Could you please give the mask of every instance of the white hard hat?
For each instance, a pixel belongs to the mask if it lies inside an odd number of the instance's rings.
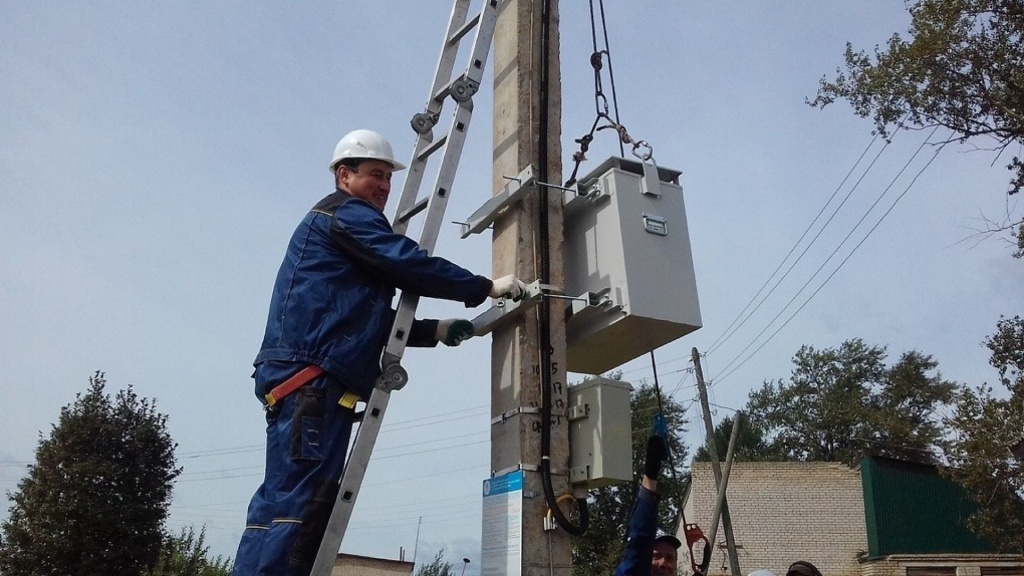
[[[747,576],[777,576],[771,570],[765,569],[760,569],[752,572]]]
[[[338,164],[342,161],[348,159],[370,159],[383,161],[392,165],[395,171],[404,170],[406,166],[394,159],[394,155],[390,143],[380,134],[370,130],[360,129],[350,132],[341,138],[335,148],[332,160],[329,165],[329,169],[333,174],[337,169]]]

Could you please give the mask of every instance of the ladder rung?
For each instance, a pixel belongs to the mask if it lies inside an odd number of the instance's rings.
[[[397,216],[398,221],[403,222],[407,222],[410,220],[426,208],[430,197],[425,197],[420,199],[408,210]]]
[[[423,161],[443,146],[447,142],[448,136],[446,133],[444,136],[431,143],[418,154],[416,158],[419,161]]]
[[[467,22],[461,27],[455,31],[448,41],[449,44],[456,44],[480,22],[481,15],[477,14],[476,16]]]
[[[433,96],[433,101],[439,103],[443,103],[450,93],[453,83],[461,79],[462,78],[457,76],[453,78],[447,83],[438,90]]]

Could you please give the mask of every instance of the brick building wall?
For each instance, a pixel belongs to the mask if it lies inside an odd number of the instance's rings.
[[[820,462],[739,462],[733,463],[728,486],[728,500],[737,547],[741,573],[746,574],[758,569],[768,569],[781,576],[794,560],[807,560],[814,564],[827,576],[860,576],[861,570],[858,560],[868,549],[861,478],[859,471],[840,464]],[[710,464],[695,462],[692,467],[693,485],[685,506],[687,522],[696,522],[705,530],[709,530],[716,496],[715,484]],[[712,576],[730,573],[723,529],[720,524],[709,571]],[[679,565],[689,567],[689,559],[681,560]]]
[[[411,576],[415,565],[411,562],[370,557],[343,553],[339,553],[330,576]]]

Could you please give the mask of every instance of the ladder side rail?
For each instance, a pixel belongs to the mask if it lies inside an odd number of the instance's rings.
[[[419,246],[430,254],[434,250],[463,150],[473,111],[472,98],[458,103],[448,133],[448,138],[428,206],[419,241]],[[485,0],[469,59],[466,76],[479,82],[492,42],[497,19],[497,0]],[[382,362],[385,366],[391,363],[399,363],[404,354],[406,339],[414,319],[418,297],[402,291],[389,339],[385,349]],[[403,232],[408,223],[402,223]]]
[[[485,0],[479,18],[480,22],[477,28],[466,71],[466,76],[479,84],[482,80],[484,70],[491,46],[498,17],[498,10],[499,0]]]
[[[427,213],[422,226],[419,246],[429,254],[433,252],[446,209],[448,198],[464,145],[466,132],[472,113],[472,102],[463,102],[458,106],[452,121],[452,126],[432,193],[428,201]],[[382,359],[382,365],[386,366],[393,363],[399,363],[404,354],[408,335],[411,328],[419,298],[415,295],[402,291],[389,338]],[[409,224],[404,221],[393,224],[396,232],[403,233]]]
[[[451,43],[452,35],[465,25],[471,0],[455,0],[449,20],[448,27],[443,40],[432,86],[427,98],[426,113],[430,115],[439,115],[444,103],[435,99],[433,95],[450,81],[458,51],[458,43]],[[401,228],[398,232],[403,234],[408,225],[397,217],[410,209],[416,203],[427,160],[420,153],[431,145],[433,138],[431,131],[417,135],[412,157],[395,214],[394,225]]]
[[[311,576],[330,576],[353,510],[382,421],[390,396],[389,392],[375,388],[371,394],[356,432],[351,452],[346,462],[339,489],[326,530],[320,544]]]
[[[453,133],[445,150],[442,164],[439,170],[434,190],[427,209],[427,213],[421,232],[420,247],[429,253],[433,252],[443,219],[459,159],[464,145],[466,132],[472,114],[470,101],[459,106],[453,120]],[[415,311],[418,297],[402,290],[390,337],[385,348],[383,364],[399,362],[403,355],[408,334],[415,316]]]
[[[469,0],[456,0],[443,44],[433,85],[426,106],[426,114],[439,116],[446,98],[436,99],[437,92],[454,81],[452,77],[454,62],[458,52],[458,42],[453,42],[453,34],[457,33],[466,24]],[[433,140],[432,130],[418,135],[401,196],[393,220],[393,226],[398,233],[405,233],[408,227],[408,221],[400,217],[412,209],[418,198],[428,154],[422,153],[430,147]],[[484,68],[492,42],[498,14],[498,0],[484,0],[484,4],[479,15],[474,18],[476,31],[469,57],[469,61],[464,76],[479,85],[482,80]],[[449,130],[446,140],[453,133]]]
[[[437,101],[434,96],[448,84],[452,74],[460,43],[459,38],[455,37],[457,33],[467,22],[471,0],[455,0],[447,29],[442,44],[434,81],[428,95],[427,110],[431,112],[439,112],[443,101]],[[431,107],[436,104],[436,108]]]
[[[418,134],[413,159],[409,164],[402,192],[392,222],[393,231],[403,235],[408,227],[408,222],[399,217],[413,207],[417,199],[424,175],[426,160],[419,160],[419,152],[423,149],[430,146],[431,142],[430,134]]]
[[[407,344],[407,337],[411,329],[419,299],[418,295],[403,291],[400,296],[390,336],[382,356],[381,363],[384,368],[394,364],[400,364]]]
[[[472,115],[472,102],[466,102],[459,105],[454,115],[448,144],[445,149],[435,182],[418,243],[420,247],[429,253],[433,253],[442,225],[466,138]]]
[[[473,106],[472,98],[457,104],[447,135],[447,141],[431,196],[428,202],[427,214],[422,228],[419,245],[429,253],[433,252],[462,153],[472,114]],[[492,41],[498,15],[498,0],[485,0],[471,50],[465,76],[478,84],[482,77]],[[395,229],[404,232],[408,222],[395,222]],[[413,197],[404,208],[410,208],[415,201]],[[402,215],[403,211],[400,207],[396,214]]]

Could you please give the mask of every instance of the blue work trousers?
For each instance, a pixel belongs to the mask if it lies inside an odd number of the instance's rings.
[[[345,389],[338,381],[325,373],[291,394],[267,412],[266,478],[253,497],[248,508],[247,521],[234,562],[233,576],[309,576],[336,497],[353,425],[354,410],[338,405]],[[266,393],[276,382],[261,386],[257,374],[257,393]]]

